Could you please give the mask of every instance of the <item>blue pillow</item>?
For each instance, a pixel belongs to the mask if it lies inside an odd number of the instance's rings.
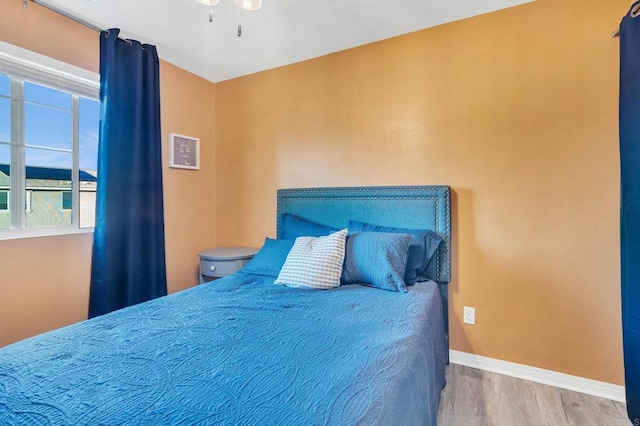
[[[412,285],[419,281],[423,281],[429,279],[425,274],[428,265],[443,238],[434,231],[423,229],[409,229],[388,227],[369,224],[355,221],[349,222],[349,231],[361,231],[408,234],[413,236],[409,249],[406,269],[404,277],[406,285]]]
[[[277,277],[295,241],[294,239],[288,240],[280,239],[276,240],[265,237],[265,242],[261,249],[256,254],[241,270],[243,272],[258,275]]]
[[[353,232],[347,236],[341,282],[345,284],[353,284],[358,283],[396,292],[407,292],[404,277],[409,247],[413,237],[408,234],[371,232]]]
[[[281,238],[286,239],[294,239],[301,236],[310,236],[315,237],[326,236],[332,233],[339,231],[339,229],[332,228],[324,225],[313,222],[291,214],[286,213],[282,215],[281,225],[282,227]]]

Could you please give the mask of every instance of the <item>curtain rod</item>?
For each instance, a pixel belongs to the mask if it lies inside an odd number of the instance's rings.
[[[52,11],[56,13],[72,20],[93,30],[100,32],[104,31],[99,25],[73,14],[73,13],[68,10],[56,5],[52,4],[45,0],[31,0],[31,1]],[[24,9],[27,9],[28,0],[23,0],[23,5]]]

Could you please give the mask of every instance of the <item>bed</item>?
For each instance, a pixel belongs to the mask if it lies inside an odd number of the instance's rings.
[[[444,186],[412,187],[320,188],[278,190],[278,236],[282,233],[281,219],[286,212],[333,227],[346,227],[350,219],[407,228],[430,228],[444,239],[428,268],[432,280],[416,283],[405,293],[396,293],[356,284],[344,285],[332,290],[313,290],[274,285],[274,277],[242,271],[216,281],[31,338],[0,349],[0,424],[32,425],[163,424],[331,425],[378,424],[435,425],[448,351],[446,324],[446,284],[450,278],[450,249],[449,188]]]

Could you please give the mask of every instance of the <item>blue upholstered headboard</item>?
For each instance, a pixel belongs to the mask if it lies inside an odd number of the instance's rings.
[[[290,213],[318,223],[337,228],[346,228],[351,220],[386,226],[419,229],[430,229],[439,233],[443,240],[428,268],[427,275],[438,283],[440,293],[442,298],[445,330],[448,339],[448,284],[451,279],[451,255],[450,188],[446,186],[404,186],[400,187],[350,187],[283,189],[277,191],[277,236],[281,239],[281,218],[284,213]]]
[[[281,238],[281,218],[283,213],[291,213],[309,220],[337,228],[346,228],[351,220],[386,226],[419,229],[428,229],[438,232],[444,239],[428,269],[427,276],[440,283],[448,283],[451,278],[451,237],[450,214],[450,188],[446,186],[405,186],[401,187],[349,187],[285,189],[278,190],[277,197],[278,237]]]

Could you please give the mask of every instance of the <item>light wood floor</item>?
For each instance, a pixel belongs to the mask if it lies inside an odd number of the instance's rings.
[[[540,425],[559,426],[569,425],[574,426],[628,426],[632,424],[627,418],[625,404],[541,384],[462,366],[453,364],[447,367],[447,384],[442,396],[438,417],[438,426],[536,426]]]

